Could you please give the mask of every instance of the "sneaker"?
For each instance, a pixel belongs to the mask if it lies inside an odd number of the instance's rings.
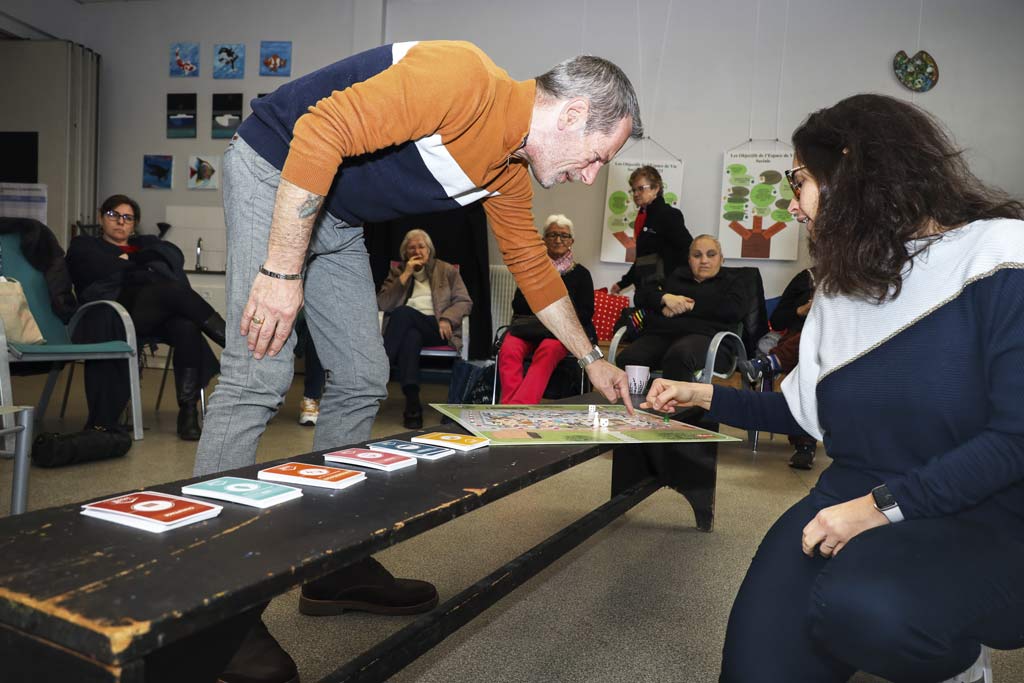
[[[759,355],[753,359],[738,361],[737,366],[749,383],[753,384],[763,377],[770,377],[772,373],[772,366],[770,361],[767,357]]]
[[[982,644],[980,654],[975,663],[969,668],[960,674],[940,683],[991,683],[992,679],[991,660],[991,649]]]
[[[318,419],[319,413],[320,400],[306,397],[302,397],[300,412],[298,423],[304,426],[312,426],[316,425]]]

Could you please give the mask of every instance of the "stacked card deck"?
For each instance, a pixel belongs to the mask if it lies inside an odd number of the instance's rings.
[[[289,462],[270,468],[258,471],[258,479],[340,490],[366,479],[365,472],[332,467],[294,462]]]
[[[81,514],[87,516],[155,533],[161,533],[214,517],[220,514],[223,508],[217,505],[153,491],[144,491],[123,495],[88,504],[82,506]]]
[[[362,448],[350,448],[329,453],[324,455],[325,461],[371,468],[389,472],[416,464],[416,459],[408,456]]]
[[[490,441],[486,438],[461,434],[434,432],[418,436],[412,438],[413,442],[439,446],[465,452],[489,446]]]
[[[182,487],[182,494],[218,499],[259,508],[268,508],[302,496],[301,489],[265,481],[226,476],[215,479],[201,482]]]
[[[389,439],[368,444],[368,448],[376,451],[414,457],[418,459],[435,460],[454,454],[454,449],[394,439]]]

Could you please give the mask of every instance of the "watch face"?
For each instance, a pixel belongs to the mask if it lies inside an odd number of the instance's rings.
[[[895,506],[896,502],[894,497],[884,484],[873,489],[872,492],[875,506],[880,510],[884,510]]]

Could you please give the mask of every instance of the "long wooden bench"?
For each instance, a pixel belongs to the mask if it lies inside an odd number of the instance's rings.
[[[593,445],[542,445],[521,447],[495,447],[432,461],[392,473],[368,472],[368,481],[341,492],[306,488],[301,499],[264,510],[225,503],[220,517],[163,534],[152,534],[80,516],[77,503],[0,519],[0,668],[4,682],[73,681],[77,683],[134,683],[148,680],[159,654],[188,638],[223,623],[303,583],[442,524],[601,454],[607,448]],[[716,443],[616,446],[614,453],[611,500],[502,567],[327,677],[325,681],[384,680],[481,612],[665,484],[675,487],[691,502],[699,528],[709,531],[713,525]],[[184,480],[148,488],[178,494]],[[230,473],[253,478],[268,462]],[[322,463],[319,452],[281,460]],[[594,395],[569,402],[602,403]]]

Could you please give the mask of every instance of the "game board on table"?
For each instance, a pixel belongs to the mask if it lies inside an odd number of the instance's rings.
[[[603,444],[711,441],[715,442],[738,441],[739,439],[672,420],[665,420],[662,416],[637,410],[631,417],[622,405],[596,405],[597,417],[607,419],[607,426],[595,427],[593,414],[589,412],[590,405],[547,404],[528,405],[431,404],[433,408],[457,422],[475,435],[490,439],[492,445],[528,445],[543,442],[592,443]]]

